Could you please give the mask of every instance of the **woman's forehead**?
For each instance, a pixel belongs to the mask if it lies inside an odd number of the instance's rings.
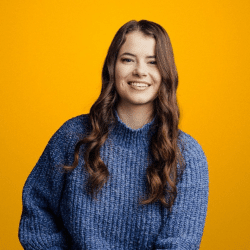
[[[153,56],[155,52],[155,43],[156,43],[154,38],[150,36],[147,36],[141,32],[135,31],[130,33],[129,32],[126,36],[126,39],[119,52],[120,55],[124,53],[139,54],[143,54],[149,56]]]

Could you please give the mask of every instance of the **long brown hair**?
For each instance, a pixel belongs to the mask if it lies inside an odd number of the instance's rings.
[[[142,201],[141,204],[147,204],[155,202],[159,200],[164,206],[171,209],[177,195],[177,190],[176,186],[181,176],[185,166],[183,157],[180,149],[177,144],[179,133],[178,125],[180,116],[176,96],[176,92],[178,84],[178,76],[174,60],[173,52],[170,40],[168,34],[159,24],[145,20],[138,21],[132,20],[123,25],[117,32],[109,48],[104,64],[102,72],[102,87],[100,95],[91,108],[89,113],[90,129],[88,134],[81,140],[77,144],[75,150],[75,157],[72,166],[64,166],[64,170],[73,170],[78,164],[79,156],[79,152],[81,145],[86,144],[86,148],[84,154],[85,168],[89,174],[88,183],[86,184],[90,187],[89,192],[94,198],[108,180],[109,172],[106,166],[100,157],[100,149],[108,137],[110,127],[115,121],[115,117],[113,111],[117,106],[118,100],[118,95],[115,88],[115,66],[119,50],[126,40],[126,34],[135,31],[142,32],[144,35],[153,37],[156,41],[156,60],[162,79],[158,95],[154,101],[154,110],[156,117],[154,125],[157,128],[151,139],[150,146],[150,154],[153,160],[151,165],[148,166],[146,171],[148,184],[148,198]]]

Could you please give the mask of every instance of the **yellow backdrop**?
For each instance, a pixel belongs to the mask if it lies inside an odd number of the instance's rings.
[[[212,0],[208,1],[190,0],[159,1],[131,0],[118,2],[117,0],[96,1],[76,0],[72,1],[38,0],[26,1],[0,0],[0,48],[1,118],[0,131],[1,135],[0,202],[0,248],[5,250],[22,249],[17,236],[22,207],[21,195],[24,182],[40,156],[52,134],[68,119],[88,111],[100,93],[102,65],[109,45],[115,33],[121,25],[132,19],[147,19],[161,24],[169,33],[173,46],[180,79],[178,95],[181,112],[181,129],[190,134],[200,142],[207,156],[210,176],[210,189],[208,214],[201,246],[201,250],[222,249],[232,250],[250,249],[249,239],[250,229],[250,190],[249,131],[250,41],[249,29],[250,19],[250,0]]]

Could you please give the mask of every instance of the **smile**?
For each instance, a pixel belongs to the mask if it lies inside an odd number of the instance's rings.
[[[148,87],[151,85],[145,82],[138,82],[134,81],[136,82],[128,82],[128,84],[132,86],[146,88],[144,87]]]

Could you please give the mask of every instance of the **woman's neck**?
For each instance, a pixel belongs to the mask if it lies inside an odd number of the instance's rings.
[[[134,107],[120,105],[118,104],[117,108],[117,112],[121,120],[129,127],[133,129],[138,129],[142,127],[146,124],[153,120],[153,107],[146,106],[144,105],[140,105],[132,106]]]

